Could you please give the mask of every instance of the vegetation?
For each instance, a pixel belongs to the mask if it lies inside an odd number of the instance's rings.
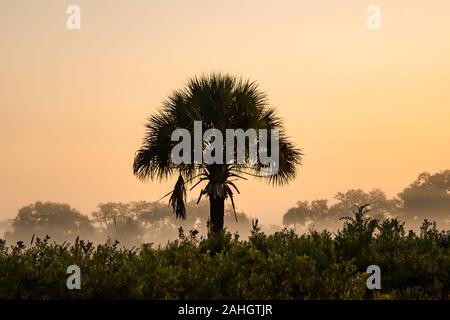
[[[450,231],[438,231],[437,224],[423,218],[437,216],[440,225],[447,226],[450,211],[449,170],[434,174],[422,174],[396,197],[390,199],[380,190],[371,191],[351,190],[336,195],[336,202],[330,205],[324,200],[301,202],[284,215],[285,226],[297,226],[297,233],[293,228],[267,232],[243,212],[237,212],[238,224],[231,207],[225,208],[225,223],[230,232],[220,232],[206,239],[206,223],[209,218],[209,204],[205,201],[189,201],[185,207],[189,213],[184,220],[177,220],[167,204],[156,202],[102,203],[89,218],[66,204],[36,202],[21,209],[0,243],[0,299],[65,299],[116,298],[149,299],[450,299]],[[67,290],[67,267],[74,264],[81,268],[82,290]],[[366,286],[368,265],[378,265],[381,270],[381,290],[368,290]],[[402,218],[418,223],[418,216],[422,222],[419,228],[408,232]],[[365,204],[355,210],[354,203],[371,203],[370,212]],[[440,203],[426,207],[418,204]],[[171,242],[161,241],[161,235]],[[192,230],[187,234],[182,230]]]
[[[354,215],[344,218],[344,227],[336,234],[313,231],[299,236],[292,230],[285,229],[270,235],[263,233],[255,220],[249,240],[240,240],[237,234],[219,233],[207,239],[198,237],[197,230],[186,235],[181,228],[178,239],[163,247],[154,247],[148,244],[139,248],[125,249],[115,242],[97,245],[77,239],[73,245],[51,243],[49,238],[37,239],[28,247],[22,241],[8,249],[4,241],[0,241],[0,299],[89,299],[93,298],[170,299],[373,299],[450,299],[450,232],[438,231],[435,224],[425,220],[419,233],[405,231],[403,223],[396,219],[386,219],[381,222],[366,215],[367,205],[356,210]],[[81,268],[81,290],[67,290],[66,285],[66,268],[74,263]],[[381,290],[373,291],[366,288],[367,266],[377,264],[381,269]]]
[[[210,232],[215,233],[222,232],[224,224],[225,199],[230,198],[234,210],[233,192],[240,193],[233,181],[252,176],[266,180],[274,184],[286,184],[295,178],[297,167],[301,161],[301,152],[287,138],[281,119],[276,114],[275,109],[269,106],[266,94],[259,89],[256,83],[221,74],[213,74],[191,79],[183,90],[177,90],[167,99],[159,113],[150,117],[146,125],[147,131],[142,147],[136,153],[133,166],[134,174],[141,179],[165,179],[170,176],[179,175],[169,201],[177,217],[186,218],[185,200],[187,184],[193,184],[191,189],[203,182],[207,184],[201,190],[198,200],[204,195],[210,199]],[[202,121],[204,130],[212,129],[219,130],[224,137],[227,129],[244,130],[279,129],[279,158],[277,172],[270,175],[260,174],[264,164],[257,158],[255,162],[249,161],[248,147],[244,156],[245,163],[222,163],[206,164],[202,162],[175,164],[171,161],[171,152],[176,144],[170,137],[177,128],[187,129],[192,136],[194,132],[194,121]],[[203,149],[217,143],[216,139],[203,141]],[[237,159],[237,149],[231,151],[235,160]],[[215,148],[225,148],[223,141]],[[258,136],[256,143],[260,143]]]
[[[187,202],[186,209],[189,213],[185,219],[178,221],[166,203],[139,201],[126,203],[116,202],[100,203],[97,210],[89,216],[80,213],[67,204],[47,202],[38,202],[21,208],[16,217],[7,228],[4,237],[8,244],[19,242],[29,243],[33,236],[43,238],[47,235],[54,241],[61,243],[65,241],[73,243],[77,237],[90,240],[96,243],[103,243],[107,240],[117,240],[126,247],[139,246],[144,243],[165,244],[170,240],[178,239],[178,228],[182,227],[186,230],[197,229],[200,235],[207,235],[207,221],[209,217],[209,206],[206,201],[202,201],[198,204],[194,201]],[[238,232],[243,237],[248,237],[251,227],[251,219],[242,211],[233,212],[228,206],[225,210],[225,222],[231,232]]]
[[[304,232],[311,228],[322,230],[336,231],[341,226],[335,222],[341,218],[343,212],[349,212],[355,204],[371,203],[370,216],[382,220],[386,218],[398,217],[407,224],[410,229],[419,230],[422,221],[426,219],[437,221],[438,225],[446,229],[450,229],[450,170],[444,170],[433,174],[427,172],[419,174],[417,178],[396,197],[388,198],[384,192],[378,189],[368,192],[358,189],[345,192],[338,192],[335,197],[335,202],[330,205],[327,199],[321,199],[310,201],[299,201],[295,207],[289,209],[283,217],[283,224],[287,227],[293,227],[299,232]]]
[[[120,241],[121,245],[129,247],[140,246],[144,243],[165,244],[178,238],[178,229],[180,225],[185,230],[197,229],[200,236],[207,236],[207,222],[210,216],[209,203],[203,200],[198,203],[192,200],[186,203],[186,219],[177,219],[167,203],[142,201],[125,203],[117,202],[99,203],[97,210],[88,215],[83,214],[67,204],[47,202],[38,202],[22,207],[14,220],[0,222],[0,237],[4,237],[8,245],[21,241],[28,244],[33,236],[42,238],[49,235],[53,241],[61,243],[65,241],[73,243],[77,236],[97,243],[103,243],[108,239]],[[450,169],[433,174],[422,173],[396,197],[388,198],[383,191],[377,189],[367,192],[360,190],[350,190],[336,194],[334,203],[330,205],[327,200],[299,201],[296,207],[290,208],[283,217],[284,227],[292,228],[298,233],[305,233],[311,229],[320,231],[325,230],[336,234],[343,225],[344,221],[340,219],[353,209],[354,204],[371,203],[371,210],[367,215],[382,222],[386,219],[396,217],[405,222],[406,228],[420,232],[421,223],[426,219],[435,221],[440,229],[450,230]],[[239,232],[240,239],[247,239],[251,229],[251,218],[242,211],[235,211],[230,207],[226,207],[224,221],[228,231],[232,233]],[[263,232],[270,233],[281,230],[280,226],[261,225]]]

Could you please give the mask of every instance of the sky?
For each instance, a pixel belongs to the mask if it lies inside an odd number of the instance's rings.
[[[285,121],[288,134],[305,155],[298,178],[288,186],[273,187],[258,181],[243,181],[235,201],[238,208],[266,223],[280,224],[283,214],[298,201],[333,197],[336,192],[359,188],[366,190],[379,187],[391,196],[399,192],[424,171],[435,172],[450,167],[450,2],[446,0],[370,0],[313,1],[239,0],[218,1],[202,0],[104,0],[0,0],[0,219],[13,218],[19,208],[39,200],[69,203],[86,215],[95,210],[98,203],[112,201],[157,200],[171,189],[173,181],[143,183],[132,175],[133,157],[143,138],[145,119],[157,110],[171,91],[182,87],[190,77],[216,71],[238,75],[258,82]],[[68,31],[66,8],[74,3],[81,9],[81,29]],[[374,3],[381,9],[381,30],[369,30],[367,8]],[[197,198],[199,190],[188,193],[188,198]]]

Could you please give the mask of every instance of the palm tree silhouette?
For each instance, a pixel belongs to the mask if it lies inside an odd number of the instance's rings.
[[[185,204],[187,184],[192,184],[191,190],[202,182],[207,184],[200,192],[198,202],[204,195],[210,199],[210,233],[214,234],[223,230],[225,199],[229,197],[234,211],[233,190],[240,193],[233,181],[251,176],[263,179],[274,185],[284,185],[296,177],[297,166],[301,164],[302,152],[287,139],[281,119],[277,116],[274,109],[268,105],[266,94],[260,90],[255,82],[224,74],[214,73],[190,79],[184,89],[174,91],[163,104],[158,113],[150,117],[146,124],[146,134],[142,145],[135,155],[133,167],[134,175],[143,180],[163,180],[178,174],[178,179],[173,190],[165,196],[171,195],[169,202],[177,218],[186,218]],[[255,164],[248,161],[248,149],[245,153],[246,164],[229,163],[219,164],[192,163],[174,164],[171,160],[171,152],[176,142],[171,141],[171,133],[178,128],[185,128],[193,132],[194,121],[202,121],[204,130],[212,128],[219,129],[224,135],[226,129],[279,129],[279,160],[278,171],[272,175],[261,175],[261,169],[265,166],[258,160]],[[209,142],[202,142],[204,147]]]

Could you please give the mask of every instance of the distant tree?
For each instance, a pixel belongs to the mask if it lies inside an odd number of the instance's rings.
[[[399,214],[400,201],[395,198],[389,199],[384,192],[379,189],[374,189],[369,192],[366,192],[360,189],[351,189],[344,193],[339,192],[335,195],[336,203],[331,206],[329,213],[339,219],[345,214],[353,210],[355,205],[360,206],[366,204],[370,204],[370,211],[369,216],[379,219],[383,219],[389,217],[393,217]]]
[[[150,202],[143,201],[139,202],[132,202],[131,206],[131,210],[136,217],[142,224],[145,228],[154,226],[161,223],[167,223],[171,220],[172,216],[172,212],[167,203],[155,202]]]
[[[3,238],[6,232],[10,230],[12,225],[13,221],[12,219],[8,219],[4,220],[1,220],[0,223],[0,238]]]
[[[98,206],[99,210],[92,214],[96,221],[105,229],[109,231],[113,231],[117,232],[119,228],[127,219],[132,218],[130,211],[130,205],[126,203],[114,202],[109,202],[107,203],[100,203]]]
[[[433,174],[427,172],[419,174],[416,180],[414,181],[398,195],[403,205],[402,210],[405,214],[407,220],[412,218],[421,221],[426,218],[434,220],[441,220],[450,222],[450,169]]]
[[[137,211],[143,209],[143,203],[131,203],[110,202],[106,203],[100,203],[98,206],[99,210],[93,213],[92,215],[102,230],[103,236],[120,241],[122,244],[127,245],[139,243],[144,231],[142,226],[138,219],[139,212]]]
[[[315,200],[310,203],[307,201],[298,201],[297,206],[289,209],[283,217],[283,225],[288,226],[293,226],[296,231],[298,226],[302,226],[306,228],[308,224],[313,224],[320,221],[325,218],[327,214],[329,209],[327,200],[322,199],[320,200]]]
[[[88,217],[80,213],[66,204],[47,202],[37,202],[20,209],[17,216],[12,223],[12,230],[6,234],[5,239],[12,241],[27,241],[31,240],[33,236],[40,237],[50,236],[52,240],[59,242],[66,241],[72,241],[78,236],[85,239],[93,239],[95,236],[95,229]]]
[[[152,210],[142,216],[142,219],[152,220],[151,224],[147,225],[147,229],[153,233],[158,230],[159,235],[157,237],[175,239],[178,237],[178,228],[181,227],[187,231],[193,229],[199,231],[201,235],[207,235],[207,225],[210,217],[209,214],[209,203],[203,200],[198,203],[194,200],[186,202],[186,219],[176,219],[172,212],[168,207],[166,203],[162,203],[156,202],[152,203]],[[225,207],[224,221],[228,231],[233,232],[239,232],[241,237],[245,237],[249,234],[251,227],[251,220],[243,211],[234,211],[230,206]]]
[[[353,189],[346,192],[338,192],[335,196],[336,201],[333,205],[329,206],[328,201],[324,199],[311,201],[301,201],[297,202],[297,206],[289,209],[283,217],[283,224],[286,226],[293,226],[295,230],[301,225],[305,230],[308,226],[317,229],[327,229],[331,231],[336,231],[340,224],[336,222],[349,212],[353,212],[355,206],[361,206],[365,204],[370,204],[371,211],[366,213],[368,216],[379,219],[383,219],[396,216],[400,214],[400,210],[401,204],[399,200],[395,198],[389,199],[382,190],[377,189],[367,192],[360,189],[354,190]]]
[[[198,204],[193,200],[186,203],[186,211],[189,213],[185,219],[179,220],[174,216],[170,207],[167,203],[142,201],[125,203],[117,202],[100,203],[97,210],[92,215],[99,229],[103,240],[108,238],[118,240],[121,244],[126,246],[137,245],[144,243],[164,244],[170,240],[174,240],[178,238],[178,229],[181,227],[187,231],[195,229],[203,236],[207,236],[207,230],[206,226],[209,218],[209,204],[205,201],[200,201]],[[225,221],[229,227],[228,231],[234,232],[238,231],[241,236],[247,236],[251,227],[250,218],[243,212],[236,211],[236,216],[231,208],[227,207],[225,210]]]

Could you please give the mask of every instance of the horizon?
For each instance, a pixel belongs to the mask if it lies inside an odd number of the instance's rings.
[[[294,203],[292,203],[290,207],[282,213],[278,212],[280,216],[280,221],[271,222],[267,222],[263,219],[261,220],[259,216],[250,214],[241,208],[237,207],[236,209],[239,213],[243,213],[249,218],[256,218],[261,221],[265,227],[275,226],[280,227],[286,226],[282,220],[289,209],[297,208],[296,207],[299,201],[306,201],[310,203],[317,200],[326,200],[329,206],[336,204],[340,201],[335,198],[340,193],[344,193],[352,191],[362,191],[367,194],[373,191],[379,191],[383,192],[388,200],[399,199],[399,193],[411,185],[408,183],[398,192],[392,195],[387,194],[382,188],[373,188],[369,190],[365,190],[360,188],[336,191],[331,198],[324,198],[304,199],[298,200]],[[98,211],[101,204],[106,204],[113,203],[117,204],[122,203],[124,204],[143,201],[151,203],[158,203],[166,205],[169,209],[170,205],[167,200],[167,194],[165,197],[154,200],[145,200],[145,199],[118,201],[105,201],[97,203],[91,210],[85,211],[81,210],[69,202],[58,202],[43,200],[37,200],[20,206],[17,211],[22,208],[35,204],[36,202],[62,204],[67,204],[73,209],[90,218],[94,218],[93,214]],[[9,217],[0,219],[0,222],[7,221],[11,221],[15,219],[17,215],[17,212]],[[194,196],[186,198],[186,203],[196,203],[198,198]],[[448,219],[445,221],[437,217],[438,226],[442,223],[450,223]],[[405,219],[410,219],[413,217],[404,216],[402,217],[403,212],[399,212],[400,216],[400,220]],[[431,175],[445,172],[446,170],[440,170],[437,172],[430,172]],[[231,204],[227,202],[225,204],[228,209],[231,209]],[[362,203],[355,203],[355,205],[362,205]],[[336,226],[340,225],[336,220]],[[207,201],[204,198],[201,202]],[[429,173],[427,172],[421,172],[420,174],[425,173]],[[229,227],[233,227],[233,225],[228,225]],[[419,174],[414,179],[418,178]],[[189,209],[187,212],[189,216]],[[345,212],[341,213],[345,215]]]

